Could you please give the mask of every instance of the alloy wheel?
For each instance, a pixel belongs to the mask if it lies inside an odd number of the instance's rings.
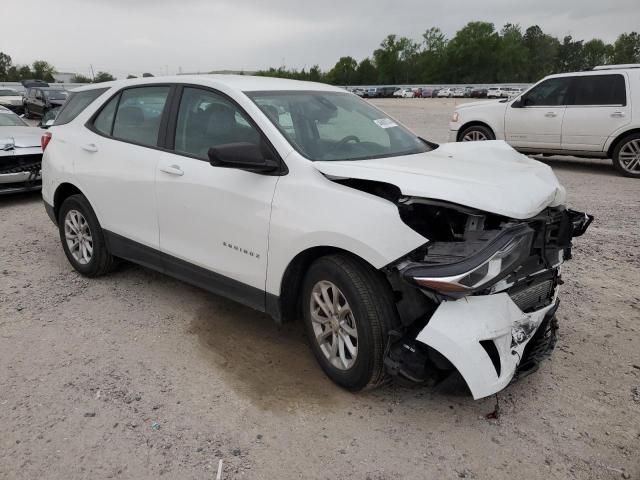
[[[624,144],[621,148],[618,155],[619,164],[622,169],[630,173],[637,175],[640,171],[640,139],[633,139]]]
[[[354,365],[358,351],[358,336],[355,317],[351,308],[346,298],[342,292],[334,283],[327,281],[318,281],[312,289],[310,304],[312,325],[316,341],[327,360],[336,368],[340,370],[348,370]]]
[[[488,140],[487,136],[481,131],[477,130],[472,130],[470,131],[464,135],[462,141],[483,141]]]
[[[89,225],[85,217],[77,210],[69,210],[65,216],[64,227],[65,238],[69,251],[74,259],[80,264],[85,265],[90,262],[93,254],[93,239]]]

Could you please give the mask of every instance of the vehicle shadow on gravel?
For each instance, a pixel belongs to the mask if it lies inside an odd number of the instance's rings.
[[[30,192],[14,193],[10,194],[0,195],[0,208],[13,207],[17,206],[26,205],[39,202],[42,203],[42,196],[40,191],[34,191]]]
[[[418,391],[438,397],[446,397],[472,400],[463,378],[455,374],[437,386],[419,386],[411,388],[398,385],[386,385],[370,392],[351,393],[333,384],[323,373],[309,348],[302,323],[298,322],[277,325],[270,317],[220,297],[213,297],[198,312],[188,328],[188,333],[196,335],[204,353],[222,374],[235,391],[248,398],[255,405],[265,410],[278,411],[290,411],[302,407],[314,406],[323,409],[346,406],[354,402],[354,397],[362,401],[392,397],[396,400],[413,397]]]

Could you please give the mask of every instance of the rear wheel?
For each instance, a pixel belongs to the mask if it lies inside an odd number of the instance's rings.
[[[103,233],[96,216],[84,195],[76,194],[65,199],[60,208],[58,219],[59,232],[64,251],[71,265],[81,274],[91,277],[99,276],[111,271],[115,263],[114,257],[110,253],[107,248]]]
[[[613,163],[615,168],[624,176],[635,178],[640,178],[640,133],[636,133],[628,136],[618,143],[613,153]]]
[[[383,360],[388,333],[396,321],[397,315],[389,287],[379,273],[366,264],[349,256],[337,254],[323,257],[313,263],[306,275],[302,289],[305,326],[315,357],[326,374],[337,384],[349,390],[355,391],[380,385],[385,379]]]
[[[463,130],[459,137],[459,141],[467,142],[468,141],[479,141],[494,140],[495,138],[494,134],[488,127],[481,125],[473,125]]]

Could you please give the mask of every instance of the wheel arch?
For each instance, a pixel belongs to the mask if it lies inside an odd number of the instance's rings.
[[[618,134],[612,142],[607,150],[607,154],[608,158],[613,158],[613,153],[615,149],[620,143],[624,138],[632,134],[640,134],[640,127],[632,128],[623,132],[623,133]]]
[[[71,183],[63,182],[56,189],[53,198],[53,209],[56,221],[58,219],[60,208],[65,199],[73,195],[80,194],[86,197],[82,191],[78,187]]]
[[[308,269],[313,262],[318,259],[325,256],[335,254],[342,254],[358,260],[372,268],[375,271],[379,271],[373,265],[363,258],[347,250],[333,246],[315,246],[306,249],[300,252],[290,261],[285,270],[280,283],[280,296],[268,295],[272,298],[267,298],[267,311],[280,323],[290,322],[295,320],[300,312],[301,305],[300,300],[300,293],[304,277]],[[384,277],[382,273],[379,274]]]
[[[467,122],[460,127],[457,132],[456,137],[456,141],[460,141],[462,133],[468,128],[472,126],[481,126],[486,128],[490,130],[494,137],[496,137],[495,129],[491,127],[488,123],[478,120],[473,120]]]

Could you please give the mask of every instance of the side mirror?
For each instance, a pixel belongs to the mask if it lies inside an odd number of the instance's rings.
[[[276,161],[270,159],[266,159],[260,146],[252,143],[242,142],[219,145],[208,150],[208,155],[210,163],[213,167],[233,168],[258,173],[267,173],[272,172],[278,169],[279,165]]]

